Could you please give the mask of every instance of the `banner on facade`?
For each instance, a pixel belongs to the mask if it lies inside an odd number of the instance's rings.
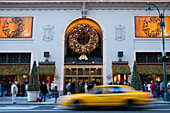
[[[0,17],[0,38],[32,38],[32,31],[33,17]]]
[[[160,25],[159,26],[160,20],[158,16],[135,16],[135,37],[138,38],[160,38],[162,37],[162,33]],[[170,16],[167,16],[165,17],[164,18],[165,25],[164,30],[164,37],[169,38],[170,38]]]

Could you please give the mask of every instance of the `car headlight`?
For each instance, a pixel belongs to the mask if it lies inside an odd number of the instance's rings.
[[[60,97],[59,99],[58,97],[58,101],[68,101],[72,99],[68,98]]]

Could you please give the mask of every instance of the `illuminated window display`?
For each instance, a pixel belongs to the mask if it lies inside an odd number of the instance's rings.
[[[163,37],[161,35],[161,29],[159,25],[159,23],[160,21],[158,16],[135,16],[135,37],[138,38],[159,38]],[[170,25],[169,27],[170,23],[169,25],[170,21],[170,16],[167,16],[164,18],[165,24],[164,34],[166,38],[170,38]]]
[[[0,17],[0,38],[32,38],[32,29],[33,17]]]

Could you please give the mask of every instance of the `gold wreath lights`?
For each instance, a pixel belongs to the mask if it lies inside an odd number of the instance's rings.
[[[22,19],[18,17],[14,17],[14,18],[7,19],[4,24],[3,29],[3,33],[4,31],[5,35],[12,38],[17,36],[21,34],[23,31],[25,25]],[[10,24],[14,24],[16,25],[12,27],[14,28],[11,28]],[[14,30],[10,30],[12,29],[16,29]]]
[[[72,49],[77,53],[80,54],[82,54],[79,59],[81,60],[83,59],[88,60],[87,56],[85,55],[86,53],[90,54],[90,52],[91,52],[96,48],[98,44],[99,38],[97,31],[91,26],[87,24],[81,24],[77,25],[76,27],[74,27],[69,36],[69,45],[71,48]],[[77,39],[79,38],[79,37],[82,33],[86,33],[88,34],[90,38],[88,42],[89,43],[87,43],[84,45],[80,44]]]
[[[154,17],[156,16],[152,17],[148,18],[150,19],[145,19],[143,26],[143,29],[146,35],[150,37],[156,37],[161,33],[161,29],[159,25],[160,19],[159,21],[159,17]],[[152,27],[148,26],[151,24],[156,25],[154,26],[150,26]]]

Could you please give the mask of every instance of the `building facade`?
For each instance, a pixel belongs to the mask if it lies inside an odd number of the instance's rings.
[[[163,72],[162,63],[157,59],[162,53],[162,46],[161,29],[159,26],[159,19],[157,10],[153,7],[153,11],[148,14],[146,11],[147,3],[143,0],[124,0],[120,1],[112,0],[104,0],[100,1],[96,0],[88,0],[83,1],[77,0],[62,1],[54,0],[47,1],[35,0],[37,1],[31,0],[25,1],[19,0],[11,1],[5,0],[7,1],[0,0],[0,26],[1,30],[0,37],[0,76],[1,81],[15,81],[13,80],[28,82],[31,68],[33,61],[37,61],[40,82],[45,81],[51,82],[54,81],[58,86],[61,91],[65,91],[65,87],[66,83],[70,82],[74,83],[76,92],[78,92],[79,83],[92,82],[96,84],[107,84],[119,81],[122,85],[126,81],[130,81],[133,70],[134,61],[136,60],[140,75],[143,81],[148,81],[152,79],[158,81],[163,80]],[[165,23],[165,46],[167,54],[169,57],[170,49],[170,5],[166,10],[164,19]],[[148,1],[155,3],[161,10],[168,2],[168,0],[160,1],[161,0]],[[170,81],[170,67],[167,61],[167,77]]]

